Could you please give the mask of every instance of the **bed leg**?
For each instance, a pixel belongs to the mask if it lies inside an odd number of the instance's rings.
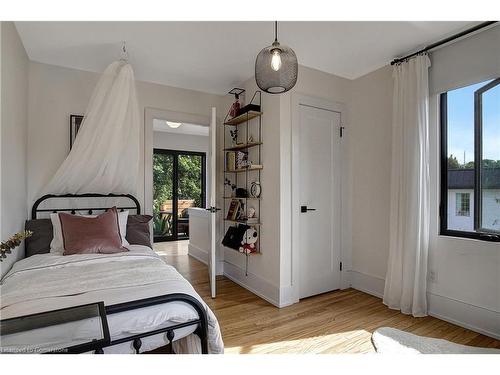
[[[140,338],[137,338],[133,340],[133,346],[136,352],[136,354],[139,354],[140,347],[142,346],[142,342]]]
[[[102,348],[99,348],[95,350],[94,354],[104,354],[104,352]]]
[[[175,334],[173,330],[168,330],[166,333],[167,340],[169,341],[168,345],[170,350],[170,354],[175,354],[173,347],[173,343],[175,335]]]
[[[202,354],[208,354],[208,343],[207,332],[207,328],[204,324],[199,324],[195,332],[196,335],[200,338],[201,344]]]

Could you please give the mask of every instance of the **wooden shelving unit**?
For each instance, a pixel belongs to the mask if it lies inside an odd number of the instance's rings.
[[[236,199],[253,200],[261,200],[261,198],[259,197],[236,197],[228,196],[224,196],[223,199]]]
[[[261,91],[256,91],[248,104],[253,105],[251,108],[260,110],[250,110],[230,119],[229,110],[223,123],[224,127],[224,139],[223,148],[225,168],[224,169],[224,191],[226,191],[226,179],[230,180],[230,183],[238,188],[247,190],[248,197],[237,197],[229,196],[227,193],[223,194],[224,206],[224,232],[231,226],[247,225],[256,229],[258,233],[258,239],[256,244],[256,252],[248,254],[240,253],[246,256],[246,271],[248,271],[248,256],[253,255],[260,254],[262,250],[260,245],[261,241],[261,196],[256,197],[250,196],[250,189],[252,182],[261,182],[261,173],[263,166],[261,162],[262,134],[262,119],[263,113],[261,101]],[[251,163],[251,167],[227,170],[227,154],[231,152],[244,152],[247,159]],[[228,210],[232,200],[239,200],[244,208],[242,213],[242,217],[235,220],[228,219]],[[247,221],[249,207],[254,208],[257,219]],[[229,136],[230,131],[237,132],[236,138]],[[234,90],[244,91],[240,89],[233,89],[230,93],[235,94]],[[222,245],[230,250],[229,247]],[[238,252],[238,250],[231,249]]]
[[[250,226],[259,226],[262,224],[259,222],[249,222],[245,220],[236,220],[224,219],[224,221],[237,224],[242,224]]]
[[[223,172],[228,173],[239,173],[255,171],[259,171],[263,169],[263,166],[253,166],[248,168],[244,168],[233,170],[226,170]]]
[[[262,142],[252,142],[248,143],[245,143],[231,147],[225,148],[224,151],[234,151],[243,150],[258,146],[262,145]]]
[[[225,121],[224,124],[233,126],[248,123],[248,121],[254,119],[254,118],[262,116],[263,112],[253,111],[249,111],[245,113]]]

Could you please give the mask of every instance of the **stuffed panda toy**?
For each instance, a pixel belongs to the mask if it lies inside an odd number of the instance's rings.
[[[255,252],[256,252],[256,243],[258,239],[258,234],[256,229],[252,227],[249,227],[245,232],[239,248],[239,252],[243,253],[248,254]]]

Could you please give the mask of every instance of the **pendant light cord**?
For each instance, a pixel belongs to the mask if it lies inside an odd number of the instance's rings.
[[[277,42],[278,26],[278,21],[275,21],[275,42]]]

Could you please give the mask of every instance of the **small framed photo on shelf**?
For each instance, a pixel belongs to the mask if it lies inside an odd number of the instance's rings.
[[[82,115],[77,115],[71,114],[70,117],[70,150],[71,150],[77,135],[80,129],[80,127],[83,121],[84,116]]]

